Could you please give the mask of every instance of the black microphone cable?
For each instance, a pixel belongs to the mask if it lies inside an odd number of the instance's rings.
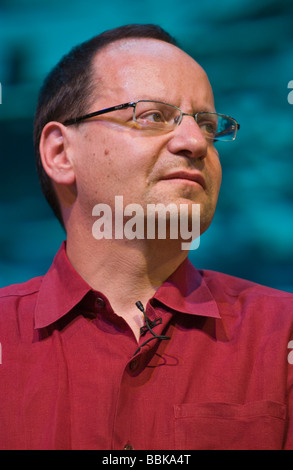
[[[158,335],[151,329],[155,326],[161,323],[162,323],[162,319],[160,318],[154,321],[151,321],[147,316],[145,310],[141,301],[137,301],[136,304],[137,308],[142,312],[145,320],[145,326],[144,326],[140,328],[141,335],[145,335],[148,330],[152,335],[152,337],[147,340],[135,351],[134,355],[136,355],[141,348],[145,345],[152,340],[156,339],[167,340],[171,339],[170,337],[163,335]]]

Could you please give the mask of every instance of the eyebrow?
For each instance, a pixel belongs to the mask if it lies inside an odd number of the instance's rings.
[[[140,97],[136,99],[136,97],[134,100],[130,100],[131,102],[135,102],[140,100],[157,101],[172,105],[177,107],[183,111],[184,112],[186,111],[183,109],[177,104],[171,101],[170,101],[168,97],[165,99],[164,97],[160,96],[154,96],[150,97],[149,95],[140,95]],[[198,112],[208,112],[215,113],[217,112],[215,108],[216,107],[209,107],[205,106],[204,108],[200,108],[196,106],[197,111],[193,111],[193,105],[191,113],[195,114]]]

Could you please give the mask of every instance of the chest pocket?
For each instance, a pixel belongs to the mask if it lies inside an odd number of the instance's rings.
[[[277,450],[282,449],[286,422],[286,406],[280,403],[269,401],[260,401],[245,404],[217,403],[200,403],[195,404],[191,403],[176,405],[174,407],[175,421],[175,441],[176,449],[189,450],[195,449],[204,450]]]

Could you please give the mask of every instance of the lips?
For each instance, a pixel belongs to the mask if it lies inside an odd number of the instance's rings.
[[[200,184],[204,190],[206,186],[204,177],[203,176],[200,172],[184,171],[177,171],[166,175],[161,179],[166,180],[185,180],[194,182]]]

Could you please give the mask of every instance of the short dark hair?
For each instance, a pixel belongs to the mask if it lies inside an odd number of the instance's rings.
[[[92,63],[97,52],[109,44],[118,40],[130,38],[148,38],[160,40],[177,46],[176,40],[172,36],[159,26],[150,24],[132,24],[106,31],[75,47],[59,61],[46,78],[39,94],[34,123],[34,141],[36,165],[42,191],[57,218],[64,228],[64,225],[60,205],[51,180],[45,171],[41,161],[39,149],[40,140],[43,128],[50,121],[64,122],[64,121],[86,113],[94,90]]]

